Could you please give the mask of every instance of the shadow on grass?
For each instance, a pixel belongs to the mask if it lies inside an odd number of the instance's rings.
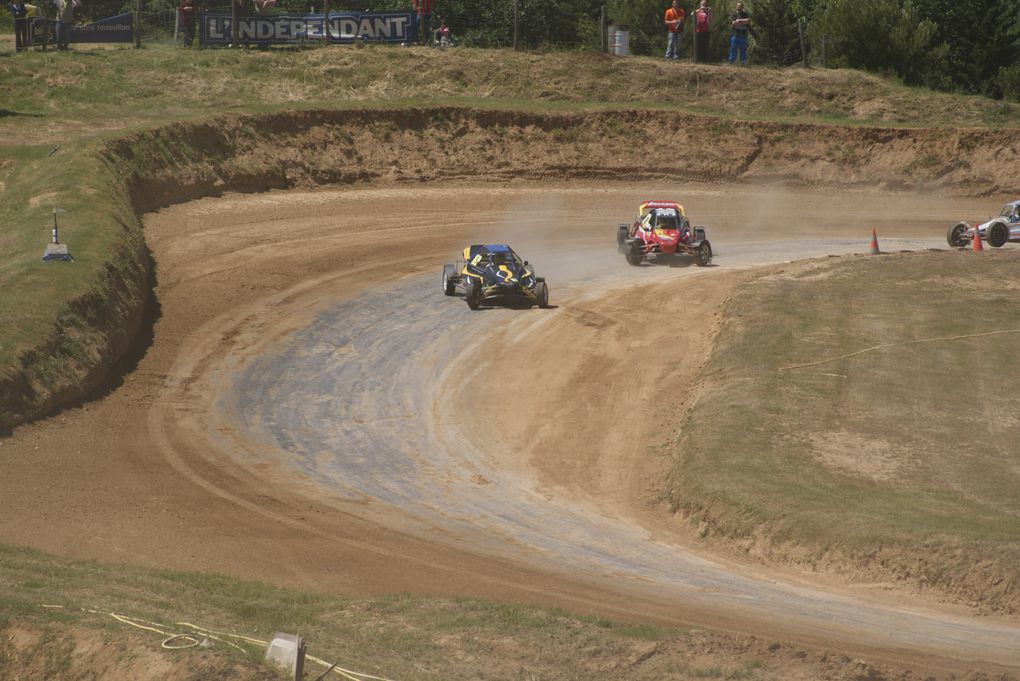
[[[0,119],[8,117],[20,116],[25,117],[32,117],[41,118],[43,114],[29,113],[23,113],[0,108]]]

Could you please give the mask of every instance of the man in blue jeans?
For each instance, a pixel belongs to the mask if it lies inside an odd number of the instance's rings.
[[[728,61],[731,65],[736,61],[738,51],[741,65],[746,65],[747,61],[747,48],[750,19],[743,2],[737,2],[735,10],[730,18],[731,22],[731,37],[728,57]]]
[[[20,52],[28,48],[29,42],[28,25],[29,27],[28,10],[24,0],[13,0],[9,5],[10,12],[14,18],[15,46],[16,52]]]
[[[672,6],[665,11],[664,16],[664,20],[668,33],[668,41],[664,59],[667,61],[671,60],[675,61],[679,60],[681,44],[682,33],[684,26],[685,12],[679,5],[679,0],[672,0]]]

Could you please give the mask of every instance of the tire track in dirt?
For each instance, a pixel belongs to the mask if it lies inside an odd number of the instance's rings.
[[[541,486],[527,462],[515,461],[518,452],[503,445],[498,419],[514,420],[500,376],[508,372],[526,372],[541,390],[542,372],[553,368],[534,359],[542,348],[524,348],[512,365],[493,360],[488,352],[494,338],[509,335],[520,345],[545,328],[548,342],[570,345],[576,337],[556,331],[582,300],[603,318],[612,318],[618,290],[632,286],[635,275],[644,280],[646,303],[655,299],[657,290],[686,287],[700,293],[717,272],[695,271],[693,267],[680,272],[659,268],[588,278],[561,294],[562,308],[546,311],[490,310],[473,314],[460,299],[442,298],[435,277],[416,278],[373,291],[323,312],[279,352],[261,356],[241,373],[231,392],[235,398],[230,407],[255,439],[272,443],[291,465],[345,499],[369,498],[420,520],[425,531],[491,555],[601,582],[610,590],[651,591],[676,604],[760,624],[780,620],[790,628],[862,648],[888,647],[970,657],[1007,666],[1017,658],[1017,628],[865,603],[802,585],[776,583],[702,557],[627,516],[622,505],[609,514],[592,499],[578,500],[561,486]],[[839,240],[820,240],[813,243],[753,243],[729,247],[730,262],[760,265],[788,258],[852,252],[859,245]],[[471,405],[489,400],[498,404],[478,428]],[[893,245],[907,249],[934,247],[935,241],[904,240]],[[593,272],[604,269],[600,252],[583,253]],[[260,395],[256,402],[235,397]],[[698,284],[685,283],[697,274]]]

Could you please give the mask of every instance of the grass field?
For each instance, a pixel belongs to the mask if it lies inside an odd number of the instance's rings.
[[[1015,252],[988,253],[977,276],[973,252],[918,253],[809,263],[755,279],[730,302],[714,356],[703,377],[703,392],[690,416],[671,486],[673,506],[706,523],[706,533],[735,538],[760,555],[874,579],[899,579],[922,588],[934,588],[992,609],[1016,610],[1015,584],[1020,576],[1020,498],[1017,494],[1020,375],[1009,360],[1020,332],[1020,305],[1013,294],[1012,274],[1020,261]]]
[[[311,656],[353,671],[394,679],[613,679],[624,673],[631,679],[702,679],[783,678],[767,671],[776,651],[748,637],[720,637],[689,629],[615,623],[597,618],[578,618],[562,611],[479,601],[418,598],[399,595],[373,599],[349,599],[292,591],[206,574],[164,572],[59,559],[27,550],[0,546],[0,633],[0,674],[8,678],[97,678],[82,670],[82,659],[91,655],[94,675],[106,664],[125,671],[138,668],[137,678],[188,679],[230,678],[250,680],[283,678],[264,664],[265,646],[239,637],[266,642],[278,631],[299,632],[309,646],[305,678],[314,679],[326,671]],[[194,646],[171,654],[158,648],[170,634],[193,633],[196,628],[214,632],[212,652]],[[723,653],[710,663],[695,651],[706,648]],[[38,639],[26,641],[28,630]],[[636,659],[650,661],[637,667]]]
[[[853,71],[757,68],[741,70],[715,66],[665,65],[651,59],[614,59],[589,52],[519,53],[502,50],[399,48],[373,45],[364,49],[212,50],[177,50],[163,45],[142,49],[75,49],[71,53],[33,52],[0,60],[0,100],[6,113],[0,119],[0,136],[6,144],[38,144],[196,118],[226,111],[255,112],[279,107],[298,108],[372,103],[399,106],[423,102],[539,110],[566,110],[592,107],[677,109],[739,119],[930,127],[992,127],[1013,125],[1020,117],[1020,105],[904,87],[884,78]]]

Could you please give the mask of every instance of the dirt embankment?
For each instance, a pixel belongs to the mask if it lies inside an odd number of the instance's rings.
[[[1020,150],[1020,130],[943,130],[795,125],[761,122],[739,123],[681,113],[637,111],[615,111],[557,115],[444,108],[394,110],[307,111],[255,116],[224,117],[199,125],[179,124],[111,142],[107,153],[128,170],[125,178],[140,211],[221,192],[362,182],[380,179],[420,182],[448,179],[582,178],[758,180],[840,187],[857,186],[912,190],[937,190],[977,196],[1015,190],[1013,161]]]
[[[101,152],[138,213],[175,203],[226,192],[389,181],[430,182],[454,179],[488,180],[589,178],[750,180],[839,187],[862,186],[986,195],[1016,190],[1014,160],[1020,150],[1020,130],[934,130],[743,123],[674,112],[614,111],[562,114],[541,114],[442,107],[392,110],[309,111],[221,117],[199,124],[177,124],[112,140]],[[130,341],[146,335],[141,320],[152,271],[141,239],[126,233],[124,248],[94,289],[68,305],[67,320],[59,321],[48,345],[21,357],[20,365],[5,372],[0,409],[0,430],[43,416],[62,406],[78,402],[108,378],[117,361],[129,353]],[[68,336],[87,337],[86,350],[67,351],[64,341]]]
[[[155,313],[151,257],[140,233],[127,227],[121,240],[87,290],[63,303],[44,343],[18,356],[14,366],[0,369],[0,435],[23,422],[30,421],[84,400],[110,384],[114,376],[126,370],[151,337],[151,316]]]

